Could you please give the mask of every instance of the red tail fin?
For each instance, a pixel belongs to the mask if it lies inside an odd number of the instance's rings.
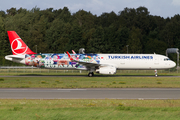
[[[29,49],[29,48],[24,42],[18,35],[15,31],[7,31],[11,47],[11,48],[13,55],[17,55],[32,54],[37,54],[35,53]]]

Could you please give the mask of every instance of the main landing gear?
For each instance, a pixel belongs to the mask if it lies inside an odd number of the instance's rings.
[[[157,77],[158,76],[157,71],[155,68],[155,77]]]
[[[94,76],[94,73],[93,72],[89,72],[88,76],[90,77]]]

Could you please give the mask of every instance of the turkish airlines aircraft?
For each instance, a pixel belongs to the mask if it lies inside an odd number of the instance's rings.
[[[72,50],[73,54],[69,54],[69,52],[64,53],[53,53],[55,54],[47,53],[37,54],[30,50],[29,48],[17,34],[15,31],[8,31],[9,40],[10,42],[13,55],[9,55],[5,56],[5,59],[8,60],[28,65],[42,68],[57,69],[62,69],[66,70],[71,69],[86,70],[90,71],[88,75],[89,76],[93,76],[94,72],[102,74],[115,74],[117,69],[122,70],[155,70],[155,76],[157,76],[157,70],[160,69],[167,69],[172,68],[176,66],[176,63],[171,60],[167,57],[162,55],[154,54],[77,54],[73,51]]]

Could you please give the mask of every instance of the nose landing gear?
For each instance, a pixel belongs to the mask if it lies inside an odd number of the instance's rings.
[[[155,77],[158,77],[158,74],[156,68],[155,71]]]

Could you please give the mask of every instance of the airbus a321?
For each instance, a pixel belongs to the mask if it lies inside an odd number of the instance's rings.
[[[167,69],[172,68],[176,66],[176,63],[171,60],[167,57],[163,55],[155,54],[76,54],[73,50],[73,54],[69,54],[69,52],[63,53],[44,53],[38,54],[30,50],[29,48],[18,35],[15,31],[7,31],[13,55],[9,55],[5,56],[5,59],[8,60],[15,62],[20,63],[27,65],[32,66],[43,68],[54,69],[60,69],[67,70],[71,69],[82,70],[88,70],[89,72],[88,76],[93,76],[94,72],[102,74],[115,74],[117,69],[118,70],[155,70],[155,76],[157,76],[157,70],[162,69]]]

